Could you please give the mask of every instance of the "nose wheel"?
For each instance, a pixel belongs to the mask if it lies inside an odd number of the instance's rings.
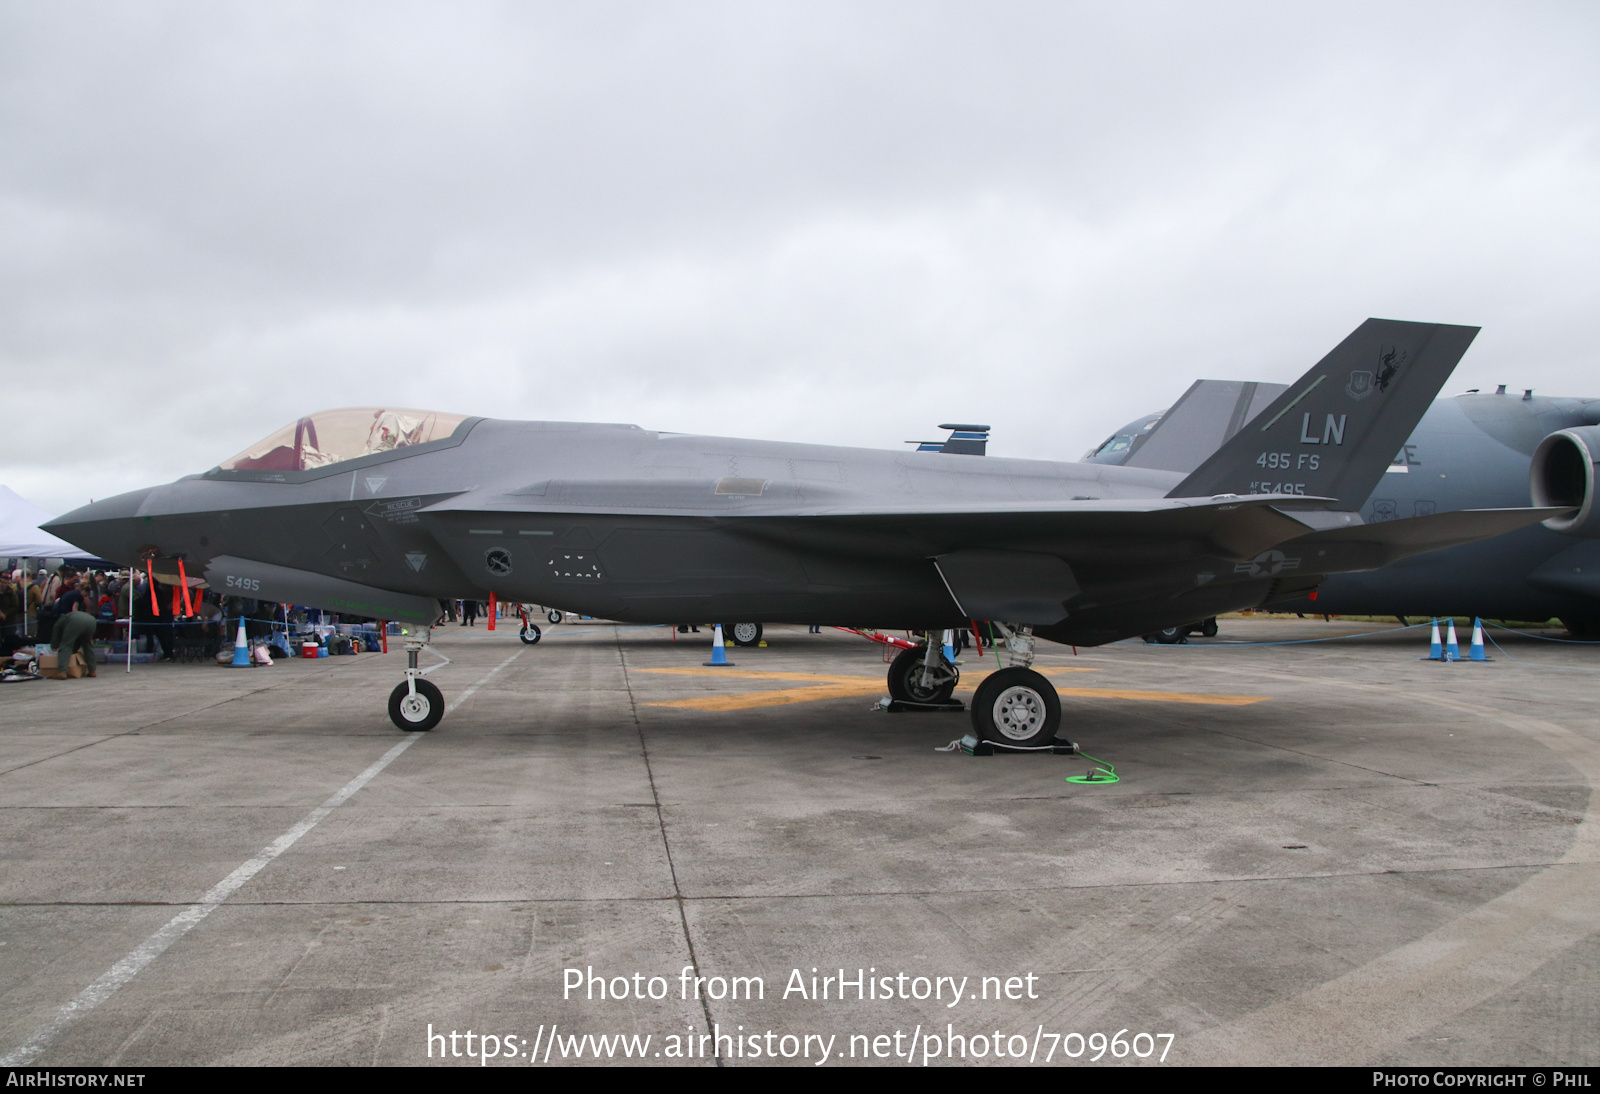
[[[418,654],[423,647],[423,642],[406,642],[408,664],[405,680],[391,692],[388,701],[388,711],[391,721],[401,730],[416,732],[432,730],[440,721],[445,711],[443,696],[437,686],[422,677],[418,668]]]
[[[936,645],[930,655],[927,645],[902,651],[891,664],[887,676],[887,684],[891,699],[922,704],[944,703],[949,701],[959,681],[959,670],[942,656],[942,651]]]
[[[442,718],[445,708],[442,694],[435,685],[423,678],[399,684],[389,696],[388,710],[391,720],[398,728],[408,731],[428,731],[435,727]]]

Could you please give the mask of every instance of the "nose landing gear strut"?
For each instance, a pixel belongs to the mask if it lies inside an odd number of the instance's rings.
[[[405,645],[407,660],[406,679],[391,692],[388,702],[388,712],[392,722],[400,729],[408,731],[428,731],[435,727],[443,717],[445,706],[442,694],[436,686],[424,678],[418,667],[418,653],[427,646],[426,639],[408,639]]]

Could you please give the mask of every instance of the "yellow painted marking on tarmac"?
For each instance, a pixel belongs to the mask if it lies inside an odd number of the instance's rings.
[[[880,682],[880,678],[851,675],[836,675],[804,673],[732,670],[720,668],[668,667],[635,670],[647,673],[705,676],[723,676],[739,678],[849,684],[875,682]]]
[[[774,706],[880,693],[884,690],[883,684],[878,680],[864,679],[858,684],[827,684],[819,686],[783,689],[647,703],[643,705],[716,711],[740,710],[768,706]]]
[[[704,676],[721,676],[754,679],[766,679],[807,682],[848,684],[872,682],[881,682],[881,678],[855,675],[838,675],[807,673],[731,670],[722,668],[673,667],[635,669],[643,673]],[[1102,671],[1098,667],[1076,666],[1039,668],[1040,672],[1047,674]],[[962,679],[974,682],[980,681],[995,670],[971,672]]]
[[[1239,706],[1264,701],[1270,697],[1197,693],[1187,693],[1132,689],[1058,688],[1058,695],[1088,698],[1101,698],[1208,705]],[[1035,666],[1036,671],[1049,675],[1072,672],[1100,671],[1094,668],[1077,666],[1043,667]],[[958,689],[971,689],[994,671],[972,674],[963,677]]]
[[[1167,692],[1161,691],[1083,688],[1059,688],[1058,695],[1065,697],[1102,698],[1207,705],[1240,706],[1265,701],[1270,697],[1260,696]]]
[[[643,705],[713,711],[743,710],[881,693],[884,689],[884,683],[875,677],[688,667],[667,667],[637,670],[649,673],[691,676],[721,676],[745,679],[807,682],[809,686],[651,702]],[[1239,706],[1264,701],[1269,697],[1123,689],[1061,688],[1058,693],[1064,696],[1207,705]],[[1041,667],[1045,674],[1101,671],[1089,666]],[[969,690],[991,673],[974,672],[963,678],[962,688]]]
[[[1044,666],[1034,665],[1033,670],[1042,674],[1049,675],[1078,672],[1092,672],[1101,671],[1099,667],[1079,666]],[[979,682],[997,670],[976,671],[963,675],[963,683],[957,687],[966,687],[968,682],[973,683]]]
[[[652,702],[644,705],[696,710],[725,711],[817,701],[876,693],[884,689],[883,681],[873,677],[768,671],[757,671],[704,667],[643,668],[640,672],[689,676],[718,676],[744,679],[807,682],[810,686]]]

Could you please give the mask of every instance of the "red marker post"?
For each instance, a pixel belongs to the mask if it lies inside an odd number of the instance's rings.
[[[192,606],[183,559],[179,557],[178,562],[184,613],[184,618],[192,618],[195,613]]]

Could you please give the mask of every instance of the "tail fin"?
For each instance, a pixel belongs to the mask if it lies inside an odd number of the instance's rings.
[[[1221,494],[1283,493],[1337,498],[1334,508],[1354,510],[1367,498],[1475,337],[1478,327],[1369,319],[1262,411],[1173,490],[1168,497],[1209,497]]]
[[[1122,465],[1190,473],[1243,428],[1285,390],[1284,384],[1201,379],[1197,381],[1149,430],[1136,436]]]

